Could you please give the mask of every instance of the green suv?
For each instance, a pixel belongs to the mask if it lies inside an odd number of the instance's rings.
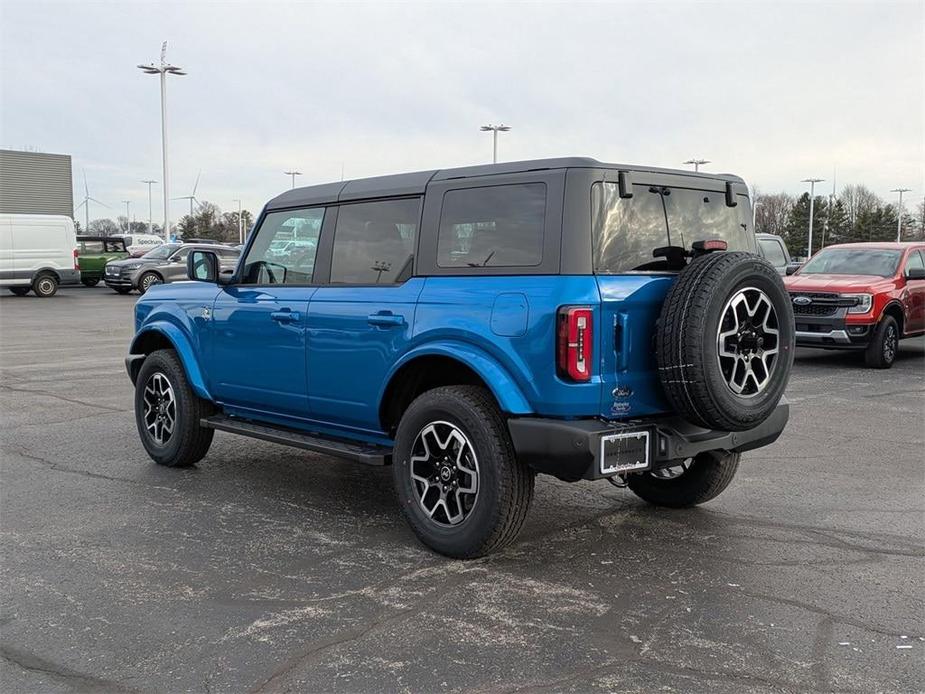
[[[81,282],[88,287],[93,287],[103,279],[104,269],[107,263],[112,260],[120,260],[129,256],[123,238],[117,238],[90,236],[77,236]]]

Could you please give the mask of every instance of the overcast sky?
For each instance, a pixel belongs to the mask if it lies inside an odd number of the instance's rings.
[[[925,115],[923,111],[925,2],[728,2],[476,3],[66,2],[0,0],[0,146],[73,155],[76,205],[82,197],[85,170],[91,194],[114,208],[91,207],[92,218],[125,210],[120,200],[130,199],[139,220],[147,217],[145,177],[161,180],[159,91],[156,77],[144,75],[135,65],[158,60],[162,40],[169,40],[168,60],[190,73],[168,81],[168,102],[171,196],[188,195],[201,168],[198,197],[230,210],[238,197],[253,211],[290,184],[283,170],[298,168],[304,185],[346,178],[486,162],[491,156],[490,135],[477,131],[480,124],[503,121],[514,128],[501,136],[500,157],[507,160],[581,154],[615,162],[675,166],[694,156],[713,160],[706,170],[738,173],[766,192],[804,190],[800,180],[813,175],[830,180],[836,166],[838,185],[863,182],[889,200],[895,186],[913,187],[913,201],[925,194]],[[189,206],[176,200],[170,214],[176,220]],[[159,220],[160,191],[155,192],[155,221]]]

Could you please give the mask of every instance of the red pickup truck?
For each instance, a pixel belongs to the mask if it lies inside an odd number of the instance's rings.
[[[796,327],[796,345],[808,347],[864,350],[866,365],[877,368],[889,368],[894,363],[900,339],[925,334],[925,242],[888,243],[881,242],[844,244],[826,247],[784,279],[793,304]]]

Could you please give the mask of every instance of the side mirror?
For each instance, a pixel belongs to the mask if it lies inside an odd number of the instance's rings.
[[[925,268],[915,267],[907,269],[906,274],[906,278],[910,280],[921,280],[925,279]]]
[[[213,283],[217,283],[220,273],[218,256],[214,252],[205,250],[192,250],[187,257],[187,274],[189,279],[199,281]]]
[[[802,265],[799,263],[791,263],[786,266],[785,272],[787,276],[793,275]]]

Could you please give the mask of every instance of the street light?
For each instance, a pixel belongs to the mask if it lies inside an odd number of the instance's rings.
[[[912,191],[910,188],[900,188],[894,189],[890,192],[895,192],[899,194],[899,208],[898,213],[897,236],[897,242],[901,241],[902,218],[903,212],[903,193]]]
[[[241,199],[236,199],[232,202],[236,202],[238,207],[238,221],[239,241],[240,245],[244,243],[243,233],[242,210]]]
[[[809,221],[808,238],[808,244],[807,257],[808,259],[812,257],[813,227],[814,205],[814,187],[816,183],[825,181],[824,179],[818,178],[807,178],[809,179],[804,179],[800,182],[807,182],[811,184],[810,199]]]
[[[126,232],[131,233],[130,211],[129,210],[131,201],[127,200],[123,200],[122,203],[126,205]]]
[[[288,171],[282,172],[286,175],[291,176],[292,184],[291,186],[294,190],[295,184],[295,176],[300,175],[302,175],[302,172],[293,170],[292,171]]]
[[[493,163],[497,163],[498,143],[498,133],[510,131],[512,127],[502,124],[496,125],[489,124],[480,127],[480,131],[485,132],[493,132]]]
[[[170,232],[169,209],[169,188],[168,161],[166,99],[166,78],[168,74],[175,75],[187,75],[180,67],[171,65],[166,62],[166,55],[167,41],[163,41],[159,64],[138,65],[137,67],[147,74],[160,75],[162,136],[164,215],[164,223],[163,232],[165,240],[169,239]]]
[[[152,218],[153,218],[152,195],[152,184],[157,183],[157,180],[142,180],[141,182],[148,185],[149,210],[148,231],[149,235],[153,235],[153,223]]]
[[[684,164],[693,165],[695,172],[699,172],[699,166],[712,162],[710,160],[700,159],[690,159],[682,163]]]

